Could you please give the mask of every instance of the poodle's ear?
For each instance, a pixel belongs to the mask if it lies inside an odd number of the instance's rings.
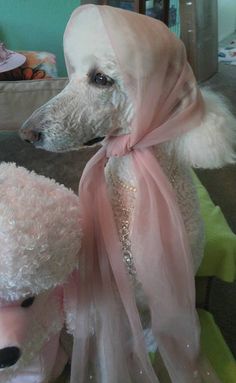
[[[196,168],[219,168],[227,164],[236,163],[236,154],[235,150],[236,138],[236,121],[229,108],[226,101],[223,97],[218,95],[207,89],[201,89],[205,105],[205,114],[201,125],[177,138],[176,140],[168,143],[168,150],[175,150],[177,156],[180,160],[185,162]]]

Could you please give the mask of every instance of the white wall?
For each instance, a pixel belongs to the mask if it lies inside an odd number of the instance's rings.
[[[236,30],[236,0],[218,0],[218,40],[220,41]]]

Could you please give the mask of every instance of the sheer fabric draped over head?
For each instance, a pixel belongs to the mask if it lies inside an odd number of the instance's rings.
[[[148,146],[153,145],[151,132],[158,127],[159,142],[168,140],[196,126],[201,120],[203,109],[203,102],[191,69],[186,59],[186,53],[183,43],[162,23],[154,19],[134,13],[107,7],[102,7],[100,11],[126,85],[135,108],[135,117],[133,124],[130,146],[136,145],[143,137],[148,135],[145,139]]]
[[[75,331],[71,383],[87,383],[92,380],[101,383],[155,383],[159,380],[150,362],[145,346],[140,318],[136,305],[134,293],[123,260],[122,251],[107,190],[104,169],[107,159],[112,156],[130,155],[133,162],[137,184],[137,192],[131,238],[132,248],[137,275],[137,280],[141,283],[148,302],[152,324],[152,330],[172,383],[187,383],[194,382],[217,383],[218,379],[205,360],[200,357],[199,340],[199,325],[195,308],[194,277],[192,260],[184,226],[171,185],[153,154],[152,147],[160,143],[174,138],[200,125],[204,110],[203,100],[187,61],[184,46],[162,23],[151,18],[111,7],[87,5],[79,8],[73,13],[66,30],[64,39],[67,66],[70,76],[80,69],[74,57],[72,62],[68,51],[67,40],[71,32],[78,28],[79,35],[80,29],[76,22],[77,17],[82,14],[89,24],[90,11],[96,8],[99,21],[103,23],[105,33],[113,49],[119,71],[134,107],[134,116],[130,134],[107,138],[103,147],[90,161],[85,168],[80,184],[79,194],[83,211],[83,226],[84,236],[83,247],[80,259],[80,280],[78,286],[77,327]],[[78,62],[82,61],[78,53]]]

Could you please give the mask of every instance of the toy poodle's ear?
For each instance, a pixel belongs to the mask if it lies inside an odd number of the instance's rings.
[[[182,161],[186,162],[192,166],[198,168],[219,168],[227,164],[236,163],[236,154],[235,150],[236,144],[236,121],[230,110],[226,100],[222,96],[218,95],[207,89],[201,89],[205,105],[205,115],[200,126],[179,137],[174,141],[168,143],[168,150],[175,150],[178,158]]]
[[[71,274],[67,281],[63,286],[64,294],[63,292],[64,297],[63,301],[64,305],[64,311],[66,327],[68,333],[74,335],[76,327],[77,320],[78,298],[79,275],[79,273],[78,269]]]

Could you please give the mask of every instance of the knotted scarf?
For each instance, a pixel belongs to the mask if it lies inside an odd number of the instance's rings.
[[[150,362],[145,346],[142,325],[136,304],[134,292],[123,260],[122,249],[106,184],[104,169],[109,158],[115,156],[130,156],[132,160],[137,186],[132,230],[130,234],[137,279],[141,284],[150,310],[152,330],[157,342],[159,351],[167,369],[172,383],[217,382],[217,378],[200,356],[199,336],[200,332],[199,324],[195,308],[195,292],[192,259],[185,229],[172,187],[153,153],[153,147],[176,137],[198,126],[204,114],[204,104],[191,69],[187,62],[184,46],[168,29],[164,24],[151,18],[111,7],[89,5],[78,8],[73,14],[69,22],[65,36],[65,44],[68,34],[77,29],[81,33],[75,19],[82,14],[89,24],[89,14],[96,8],[97,16],[104,23],[104,31],[109,37],[117,62],[117,67],[121,74],[126,88],[134,107],[134,116],[130,130],[131,134],[107,137],[102,148],[87,164],[80,182],[79,195],[83,212],[83,228],[84,236],[80,262],[80,279],[78,290],[77,325],[75,334],[71,383],[86,383],[90,381],[100,383],[149,383],[160,382]],[[76,73],[76,62],[70,62],[70,54],[66,58],[70,76],[71,69]]]

